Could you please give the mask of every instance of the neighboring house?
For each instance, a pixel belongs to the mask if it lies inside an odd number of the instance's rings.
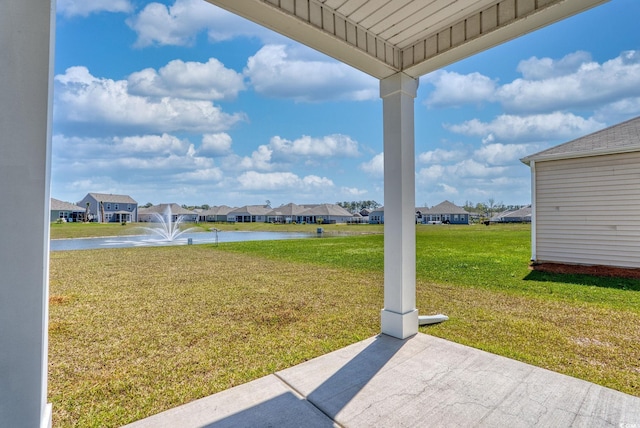
[[[384,207],[380,207],[373,210],[369,213],[369,224],[384,224]]]
[[[344,223],[350,223],[353,219],[353,214],[337,204],[321,204],[317,205],[306,205],[307,209],[300,215],[305,223],[321,223],[325,224]]]
[[[53,198],[51,198],[50,209],[50,221],[53,222],[61,219],[67,222],[79,222],[84,221],[86,211],[86,207],[84,208],[68,202],[64,202]]]
[[[171,222],[176,222],[180,216],[183,222],[198,222],[198,213],[184,208],[174,202],[169,204],[158,204],[147,208],[141,207],[138,212],[138,222],[158,222],[156,214],[164,216],[170,211],[171,218]]]
[[[129,222],[136,221],[138,216],[138,203],[127,195],[121,195],[94,193],[88,193],[82,200],[77,203],[78,206],[86,208],[88,202],[89,204],[89,212],[92,217],[92,221],[103,222]]]
[[[227,218],[229,222],[240,222],[244,223],[259,222],[267,222],[267,215],[272,209],[271,207],[264,205],[248,205],[233,210],[228,213]]]
[[[441,223],[456,224],[469,224],[469,213],[463,208],[456,205],[449,201],[446,200],[431,208],[425,207],[416,209],[417,222],[425,224],[437,224]]]
[[[585,265],[597,265],[628,268],[640,268],[640,116],[611,127],[521,159],[522,162],[530,166],[532,179],[532,261],[539,263],[546,262]]]
[[[355,213],[354,215],[353,213],[353,217],[349,223],[357,224],[368,223],[368,216],[366,219],[359,213]]]
[[[364,223],[369,223],[369,216],[372,210],[364,208],[366,209],[362,209],[359,213],[361,216],[362,217],[361,222]]]
[[[531,223],[531,214],[532,210],[531,206],[527,206],[516,210],[508,210],[500,213],[492,217],[490,220],[493,223]]]
[[[202,222],[228,222],[228,214],[235,209],[235,208],[224,205],[221,206],[214,206],[202,211],[198,213],[198,220]]]
[[[267,213],[267,222],[276,223],[300,223],[304,220],[302,218],[304,212],[308,209],[304,206],[300,206],[294,203],[290,203],[273,209]]]

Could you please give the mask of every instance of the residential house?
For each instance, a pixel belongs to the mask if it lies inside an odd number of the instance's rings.
[[[469,213],[463,208],[456,205],[449,201],[445,200],[439,204],[430,208],[427,207],[417,208],[416,213],[417,222],[425,224],[437,224],[441,223],[450,224],[469,224]]]
[[[139,222],[159,222],[157,215],[164,216],[171,215],[171,222],[177,222],[181,216],[183,222],[198,222],[198,213],[184,208],[175,203],[166,204],[165,203],[151,206],[147,208],[143,207],[139,208],[138,219]]]
[[[353,214],[337,204],[320,204],[316,205],[304,205],[308,208],[301,215],[304,222],[309,223],[336,224],[334,223],[350,223],[353,219]]]
[[[490,220],[490,222],[495,223],[531,223],[531,214],[532,210],[530,205],[516,210],[508,210],[500,213],[494,216]]]
[[[267,214],[273,209],[266,205],[247,205],[242,207],[234,209],[227,214],[227,218],[229,222],[240,222],[244,223],[259,222],[267,222]]]
[[[60,220],[67,222],[79,222],[84,221],[86,212],[86,207],[84,208],[68,202],[64,202],[57,199],[51,198],[50,209],[50,221],[52,222]]]
[[[228,222],[228,214],[236,208],[234,208],[224,205],[220,206],[214,206],[202,211],[198,213],[198,220],[202,222]]]
[[[627,268],[640,268],[640,116],[627,121],[521,159],[531,169],[532,193],[532,260],[537,263],[558,263],[580,265],[596,265]]]
[[[96,193],[88,193],[77,205],[81,207],[88,207],[89,214],[93,221],[102,222],[129,222],[136,221],[138,217],[138,203],[128,195],[120,195]]]
[[[276,208],[267,213],[267,222],[276,223],[299,223],[303,222],[303,213],[308,209],[307,207],[298,205],[294,203],[290,203]]]
[[[369,224],[384,224],[384,207],[380,207],[373,210],[369,213]]]

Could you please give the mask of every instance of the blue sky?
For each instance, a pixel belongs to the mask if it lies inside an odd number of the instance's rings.
[[[57,0],[57,16],[51,197],[76,203],[89,192],[128,194],[138,202],[225,205],[308,203],[373,200],[383,203],[382,110],[378,80],[200,0],[141,1],[137,0]],[[416,143],[416,204],[433,206],[446,199],[460,205],[490,201],[507,204],[530,204],[530,171],[519,159],[525,156],[640,115],[640,33],[637,29],[640,7],[638,0],[614,0],[601,6],[422,77],[415,105]]]

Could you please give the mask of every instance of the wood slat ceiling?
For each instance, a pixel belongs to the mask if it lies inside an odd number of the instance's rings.
[[[609,0],[206,0],[212,3],[280,33],[381,79],[401,71],[417,77],[483,50],[602,3]]]

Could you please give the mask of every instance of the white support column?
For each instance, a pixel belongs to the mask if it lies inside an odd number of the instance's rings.
[[[54,42],[55,0],[3,0],[0,4],[0,127],[0,200],[4,206],[0,213],[0,427],[51,427],[51,407],[47,402],[48,265],[49,259],[49,204],[53,53]]]
[[[403,73],[399,73],[380,81],[381,96],[383,101],[384,151],[384,308],[381,312],[382,333],[402,339],[418,333],[418,312],[415,306],[416,302],[415,277],[416,265],[415,216],[414,103],[419,81]]]

